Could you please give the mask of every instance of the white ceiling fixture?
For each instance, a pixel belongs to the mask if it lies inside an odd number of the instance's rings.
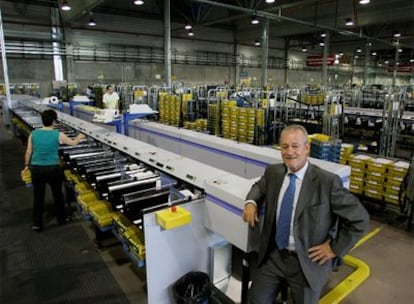
[[[274,3],[276,1],[274,0],[266,0],[266,3]]]
[[[360,0],[359,3],[363,5],[369,4],[370,2],[370,0]]]
[[[192,25],[188,23],[184,25],[186,26],[184,27],[187,31],[188,30],[192,29]]]
[[[346,26],[350,26],[354,25],[354,23],[352,19],[353,18],[349,18],[349,17],[345,19],[345,24]]]
[[[253,25],[259,24],[259,20],[256,14],[253,14],[251,17],[251,24],[255,24]]]
[[[254,42],[255,46],[260,46],[260,41],[259,40],[255,40],[255,44]]]
[[[67,0],[65,0],[62,2],[61,9],[64,11],[69,11],[71,10],[71,6],[69,4]]]
[[[142,0],[135,0],[134,3],[136,5],[143,5],[144,3],[144,1]]]

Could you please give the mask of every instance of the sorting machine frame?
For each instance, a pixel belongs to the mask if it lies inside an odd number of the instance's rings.
[[[181,130],[179,134],[172,135],[168,126],[162,126],[165,136],[160,138],[168,141],[161,144],[159,138],[149,136],[159,132],[148,130],[143,133],[156,146],[172,145],[174,153],[129,137],[112,132],[102,127],[62,113],[58,113],[60,123],[84,133],[92,140],[116,151],[126,157],[134,160],[138,163],[170,177],[199,191],[200,195],[196,198],[181,205],[191,212],[192,219],[190,224],[170,230],[164,230],[157,224],[155,212],[144,213],[142,219],[142,228],[145,234],[146,265],[148,289],[148,303],[170,303],[173,298],[171,285],[180,277],[189,271],[197,270],[209,273],[213,283],[225,290],[226,284],[230,276],[231,250],[230,244],[247,253],[253,252],[257,245],[254,241],[259,239],[241,219],[245,196],[252,183],[261,175],[268,163],[275,163],[283,161],[276,150],[235,143],[210,136],[205,137],[198,133]],[[349,186],[349,167],[315,159],[310,160],[339,175],[345,186]],[[198,161],[184,157],[182,152],[192,146],[195,148],[192,153],[200,154],[203,158]],[[241,291],[243,304],[246,299],[247,282],[243,279]],[[38,111],[45,110],[45,106],[34,103],[24,104]],[[215,159],[220,169],[205,164]],[[198,138],[191,140],[187,137],[192,133]],[[209,139],[215,141],[209,143]],[[220,164],[230,164],[225,166]]]
[[[230,277],[231,247],[228,242],[245,252],[250,252],[253,248],[249,241],[249,226],[242,221],[241,216],[245,196],[253,181],[201,163],[139,141],[135,139],[118,134],[96,125],[70,116],[64,113],[58,113],[58,119],[60,123],[86,134],[88,138],[117,151],[156,171],[163,172],[171,177],[200,191],[201,195],[197,198],[181,205],[191,212],[192,219],[190,224],[170,230],[164,230],[157,224],[155,212],[144,213],[142,220],[142,227],[145,235],[146,265],[148,292],[148,303],[170,303],[172,299],[171,285],[180,277],[186,273],[193,270],[203,271],[209,274],[214,284]],[[34,103],[24,103],[39,112],[44,110],[47,106]],[[217,263],[224,265],[226,269],[218,269]]]

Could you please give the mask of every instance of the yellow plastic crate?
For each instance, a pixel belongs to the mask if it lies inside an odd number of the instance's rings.
[[[93,213],[93,219],[96,224],[100,227],[102,228],[103,227],[111,226],[113,221],[113,216],[116,214],[113,212],[109,211],[105,209],[101,209],[94,212]]]
[[[380,192],[375,189],[373,189],[365,187],[365,188],[364,192],[365,196],[373,198],[378,200],[382,200],[383,196],[383,191]]]
[[[361,178],[365,176],[365,170],[361,168],[351,167],[351,176],[357,177],[361,177]]]
[[[398,161],[393,164],[393,165],[389,167],[389,170],[392,176],[395,176],[404,177],[407,172],[409,167],[409,163],[405,161]]]
[[[396,204],[394,205],[399,205],[399,200],[398,195],[386,194],[384,195],[384,199],[387,203]]]
[[[385,194],[391,195],[395,195],[398,196],[400,192],[400,187],[392,186],[385,186]]]
[[[120,213],[116,213],[113,217],[113,221],[114,227],[118,233],[118,234],[122,236],[128,228],[136,227],[135,226],[127,217]]]
[[[363,194],[363,186],[356,184],[350,184],[350,191],[355,194]]]
[[[373,172],[367,171],[366,174],[366,180],[368,181],[372,181],[374,182],[383,184],[385,180],[385,174],[382,174],[378,172]]]
[[[391,164],[392,166],[393,161],[388,159],[382,158],[374,158],[368,161],[367,162],[367,168],[369,172],[377,172],[383,174],[387,171],[387,169]]]
[[[351,167],[359,168],[364,169],[366,165],[367,162],[373,158],[369,156],[364,154],[353,154],[349,156],[349,163]]]
[[[402,178],[390,177],[388,176],[386,180],[385,185],[392,186],[396,186],[400,187],[401,184],[403,180]]]
[[[80,183],[76,183],[75,187],[75,191],[79,194],[83,194],[95,190],[88,184],[90,183],[84,182],[78,182]]]
[[[373,192],[375,192],[382,195],[384,194],[384,188],[383,184],[379,184],[369,183],[366,181],[365,182],[364,189]]]
[[[355,177],[351,176],[350,179],[350,184],[360,187],[363,187],[364,185],[364,180],[363,178]]]

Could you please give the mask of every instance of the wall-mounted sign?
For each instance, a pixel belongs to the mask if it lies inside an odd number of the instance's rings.
[[[306,65],[309,66],[322,66],[323,64],[324,59],[323,55],[314,55],[312,56],[307,56],[306,61]],[[335,60],[335,56],[331,54],[327,56],[327,65],[331,66],[332,65],[333,65]]]

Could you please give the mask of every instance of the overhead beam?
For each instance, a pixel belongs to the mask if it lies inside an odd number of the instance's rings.
[[[62,20],[64,24],[69,24],[80,17],[85,14],[87,14],[91,11],[97,6],[103,3],[105,1],[103,0],[70,0],[68,1],[71,7],[70,11],[61,11]],[[64,0],[59,0],[59,7],[60,7],[63,1]]]
[[[266,11],[261,10],[255,11],[254,9],[244,8],[209,0],[193,0],[196,2],[212,5],[225,8],[231,10],[240,11],[246,14],[251,14],[255,13],[257,16],[277,20],[281,20],[303,25],[325,31],[328,31],[338,33],[342,35],[353,37],[357,37],[361,39],[366,39],[372,41],[374,41],[388,45],[392,45],[391,41],[384,40],[366,35],[361,32],[359,33],[355,33],[347,30],[343,30],[333,27],[309,22],[288,17],[282,15],[280,9],[278,14],[270,13]]]

